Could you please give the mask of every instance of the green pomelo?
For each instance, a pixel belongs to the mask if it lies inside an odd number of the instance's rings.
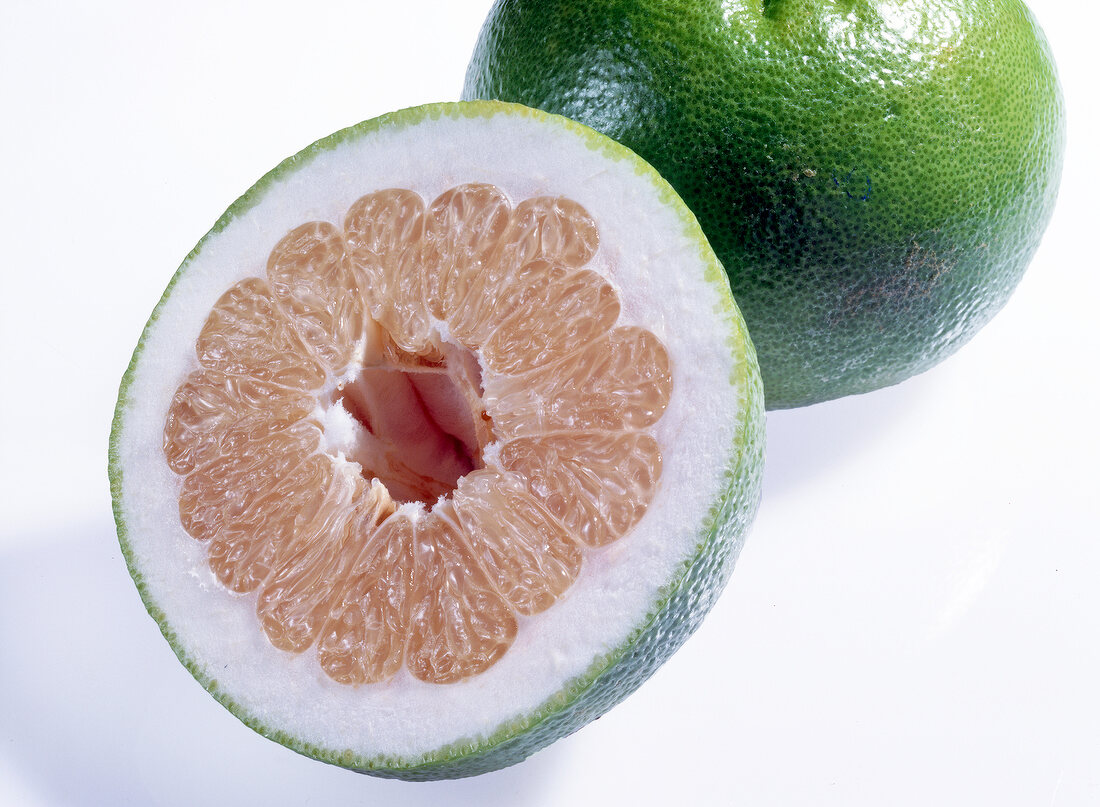
[[[497,0],[483,28],[466,76],[464,98],[498,98],[532,105],[588,124],[628,146],[656,167],[692,208],[726,270],[758,351],[769,409],[798,406],[891,385],[926,369],[959,348],[1005,304],[1034,253],[1054,206],[1062,160],[1065,114],[1052,56],[1034,17],[1020,0],[723,0]]]
[[[753,348],[722,269],[693,215],[656,171],[623,146],[576,122],[513,104],[475,102],[418,107],[367,121],[319,141],[279,165],[230,207],[182,264],[155,308],[123,379],[110,443],[110,481],[122,550],[145,605],[183,665],[225,707],[259,733],[313,758],[371,774],[417,780],[468,776],[510,765],[594,719],[637,688],[694,631],[726,583],[758,503],[763,456],[763,392]],[[619,440],[660,449],[577,468],[557,487],[508,464],[523,443],[555,447],[532,461],[565,463],[577,429],[584,446]],[[482,431],[463,474],[435,471],[416,430],[444,436],[451,465],[465,432],[453,424],[482,412]],[[432,315],[431,281],[444,276],[473,290]],[[595,299],[617,314],[618,343],[601,335],[584,301]],[[451,664],[472,646],[502,647],[506,648],[472,673]],[[508,369],[501,334],[510,329],[535,368]],[[504,197],[503,231],[466,202]],[[579,307],[565,347],[537,336]],[[500,507],[477,523],[473,504],[500,494],[526,509]],[[575,575],[533,607],[524,592],[541,590],[543,563],[552,582]],[[462,318],[476,309],[495,323],[477,339]],[[324,495],[301,489],[314,479],[298,470],[329,468]],[[476,285],[514,259],[512,283]],[[404,200],[370,219],[362,199]],[[279,448],[305,434],[316,441],[299,457]],[[580,571],[564,569],[563,529]],[[592,517],[561,507],[562,495],[591,508]],[[418,347],[402,327],[416,321],[427,341]],[[378,265],[404,274],[370,285]],[[384,635],[388,657],[362,649]],[[576,241],[586,215],[599,235]],[[645,362],[616,346],[646,344]],[[619,507],[644,488],[643,510]],[[396,492],[431,482],[431,496]],[[452,253],[462,269],[424,257]],[[592,540],[607,521],[619,533]],[[353,508],[367,490],[374,510]],[[536,305],[562,290],[549,313]],[[546,281],[513,293],[529,275]],[[645,394],[656,387],[668,394],[655,404]],[[338,583],[343,593],[331,600],[323,587]],[[308,367],[328,368],[307,385]]]

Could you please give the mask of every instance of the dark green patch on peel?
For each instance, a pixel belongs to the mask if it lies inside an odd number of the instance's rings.
[[[763,396],[754,349],[726,283],[724,271],[711,252],[696,219],[659,175],[625,148],[579,124],[512,104],[480,103],[444,104],[405,110],[356,125],[317,142],[277,166],[232,205],[184,260],[149,319],[122,380],[110,437],[109,472],[115,520],[123,555],[145,606],[185,669],[237,718],[257,732],[308,757],[379,776],[416,780],[470,776],[511,765],[590,722],[632,692],[687,639],[713,604],[727,580],[756,509],[760,492],[764,439]],[[135,561],[124,511],[124,480],[120,445],[134,377],[149,334],[179,278],[213,235],[224,229],[235,218],[258,203],[276,182],[326,150],[384,127],[407,127],[427,118],[470,116],[491,117],[496,114],[523,115],[554,123],[583,137],[588,146],[615,160],[629,160],[636,173],[646,177],[664,201],[679,213],[686,236],[698,245],[706,279],[722,292],[722,313],[730,325],[726,338],[737,370],[730,382],[745,394],[730,465],[726,470],[726,494],[707,515],[697,549],[660,593],[651,613],[621,645],[593,662],[584,674],[570,682],[530,714],[500,727],[491,736],[460,741],[411,760],[395,757],[364,758],[347,749],[319,747],[264,724],[234,700],[200,664],[186,654],[167,617],[154,600]]]

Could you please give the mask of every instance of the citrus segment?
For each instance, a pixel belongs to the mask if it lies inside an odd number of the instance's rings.
[[[248,376],[231,375],[211,370],[202,370],[194,373],[176,391],[166,421],[163,439],[164,452],[169,465],[176,473],[183,474],[221,455],[238,453],[244,443],[258,441],[307,417],[317,405],[312,395]]]
[[[219,508],[215,493],[226,484],[210,484],[199,471],[186,479],[180,498],[181,521],[190,534],[199,539],[209,538],[207,563],[219,582],[235,593],[249,593],[266,580],[285,548],[292,545],[299,526],[307,522],[322,504],[322,493],[331,473],[331,460],[322,456],[311,456],[296,466],[284,477],[279,477],[277,468],[272,475],[278,481],[270,487],[257,486],[238,495],[226,497],[229,504]],[[197,534],[197,525],[207,530],[207,534]],[[273,461],[261,473],[272,472]],[[291,454],[286,466],[293,464],[295,456]]]
[[[598,232],[594,221],[581,205],[570,199],[543,196],[524,200],[517,205],[506,229],[496,242],[496,246],[478,272],[468,272],[453,279],[451,286],[453,297],[465,301],[460,310],[456,310],[449,322],[452,334],[468,344],[478,345],[484,342],[494,326],[510,313],[512,307],[504,298],[509,289],[512,278],[526,263],[543,259],[574,267],[581,267],[590,260],[598,245]]]
[[[525,264],[513,277],[509,290],[501,296],[502,320],[483,344],[482,354],[487,365],[497,372],[515,375],[555,361],[574,352],[610,330],[619,317],[620,308],[617,294],[605,280],[591,270],[573,270],[541,259]]]
[[[518,613],[528,615],[545,610],[573,584],[580,570],[584,554],[567,529],[527,492],[522,480],[512,474],[489,469],[472,473],[460,480],[454,495],[454,506],[468,544],[501,594]]]
[[[378,683],[392,678],[403,666],[411,603],[414,533],[412,522],[406,516],[393,515],[376,528],[371,518],[359,522],[358,529],[369,534],[348,572],[346,584],[332,602],[318,647],[318,659],[321,667],[333,680],[343,684]]]
[[[638,522],[656,491],[662,468],[659,444],[646,432],[612,432],[590,431],[517,438],[504,444],[499,455],[501,466],[525,481],[530,491],[575,537],[592,547],[605,545],[619,538]]]
[[[516,376],[502,376],[486,382],[485,402],[492,415],[496,433],[503,437],[530,435],[560,430],[644,428],[655,423],[666,407],[672,390],[671,367],[667,350],[649,330],[629,326],[615,328],[602,338],[556,363]]]
[[[542,196],[526,200],[517,205],[509,235],[503,244],[504,261],[518,266],[537,257],[549,258],[573,267],[583,266],[594,256],[599,242],[597,223],[584,207],[574,200],[561,196],[552,197]]]
[[[451,320],[460,309],[470,290],[471,278],[480,273],[508,225],[512,205],[498,188],[484,183],[471,183],[447,190],[432,202],[429,210],[423,259],[425,272],[425,301],[435,318]]]
[[[223,530],[233,530],[238,523],[247,523],[252,527],[251,516],[263,516],[263,510],[256,505],[267,491],[269,479],[279,483],[316,450],[320,443],[320,431],[314,424],[303,422],[260,440],[246,443],[233,452],[221,455],[195,469],[185,477],[179,496],[180,521],[190,535],[199,540],[208,540]],[[312,485],[299,492],[310,491]]]
[[[260,278],[247,278],[226,291],[212,309],[196,343],[199,361],[204,367],[230,374],[242,375],[296,389],[317,389],[323,384],[325,377],[324,369],[313,359],[298,333],[278,308],[267,283]]]
[[[515,639],[518,625],[514,612],[498,591],[453,520],[453,511],[446,517],[447,508],[443,506],[417,523],[413,572],[414,593],[407,650],[407,667],[416,678],[430,683],[452,683],[484,671],[502,656]]]
[[[311,222],[294,229],[281,240],[269,257],[267,275],[272,291],[282,310],[303,340],[329,371],[340,373],[352,359],[354,349],[364,337],[366,330],[364,305],[361,300],[358,280],[345,256],[345,245],[340,229],[328,222]]]
[[[427,349],[428,321],[421,303],[423,283],[419,265],[425,228],[424,203],[419,195],[405,189],[391,189],[365,195],[353,204],[346,214],[344,226],[347,249],[353,264],[362,276],[362,287],[368,299],[371,315],[403,350],[418,353]]]
[[[308,520],[321,505],[322,499],[318,492],[323,491],[331,469],[331,461],[326,457],[315,455],[308,458],[270,488],[254,493],[243,505],[242,512],[227,520],[225,528],[218,530],[207,547],[207,563],[217,580],[231,592],[241,594],[253,592],[270,576],[278,561],[282,548],[291,545],[297,533],[297,525]]]
[[[393,505],[384,487],[376,483],[368,486],[357,473],[353,476],[335,469],[317,513],[303,524],[296,525],[295,534],[277,555],[277,564],[259,594],[257,612],[262,628],[273,645],[287,651],[302,652],[312,644],[330,611],[334,594],[338,595],[346,583],[347,567],[359,553],[362,541],[370,536],[359,516],[364,515],[368,524],[376,525],[393,512]]]

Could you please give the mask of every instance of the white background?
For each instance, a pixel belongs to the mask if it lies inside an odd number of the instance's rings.
[[[490,0],[327,3],[70,3],[5,0],[0,7],[0,329],[0,496],[0,805],[6,805],[649,804],[824,805],[1100,805],[1100,540],[1097,340],[1098,269],[1096,12],[1090,3],[1033,0],[1058,59],[1069,110],[1069,141],[1059,205],[1040,251],[1008,307],[964,350],[928,373],[891,389],[768,417],[769,451],[763,505],[730,587],[703,627],[649,683],[607,716],[517,767],[471,780],[420,785],[375,780],[300,757],[248,730],[205,693],[180,666],[141,605],[116,545],[106,474],[107,440],[117,386],[147,316],[182,258],[228,204],[278,161],[331,131],[396,108],[459,97],[464,69]]]

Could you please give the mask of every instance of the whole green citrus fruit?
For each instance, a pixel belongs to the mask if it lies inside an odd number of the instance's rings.
[[[759,354],[769,409],[802,405],[894,384],[933,365],[962,345],[1001,308],[1021,278],[1052,212],[1060,174],[1064,137],[1064,109],[1051,52],[1034,18],[1021,0],[497,0],[483,28],[465,79],[464,97],[514,100],[580,120],[627,145],[657,168],[692,208],[725,268]]]

